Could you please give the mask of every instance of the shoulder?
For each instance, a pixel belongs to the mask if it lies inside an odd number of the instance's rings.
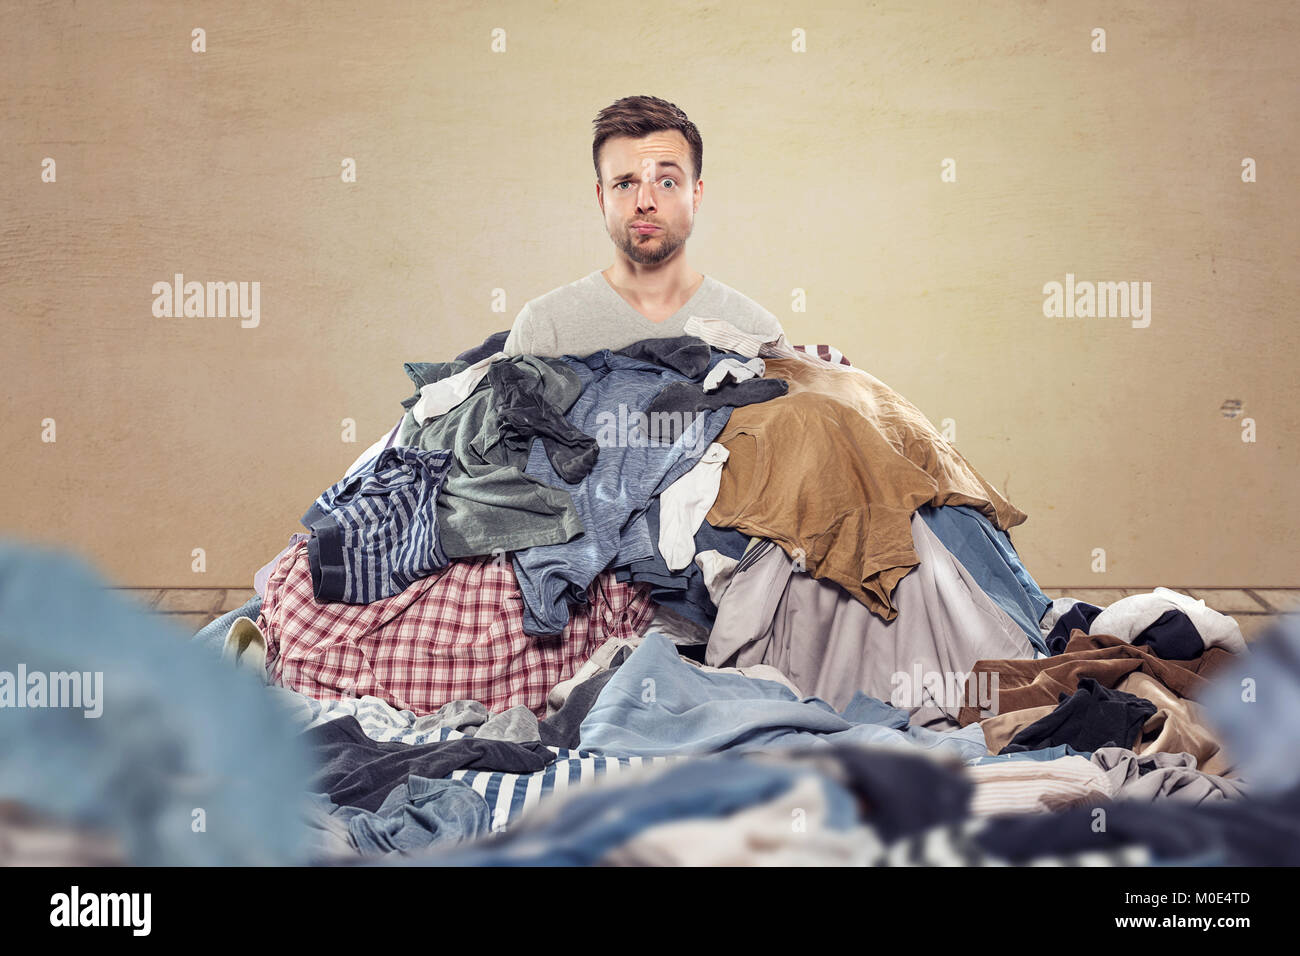
[[[556,316],[570,313],[574,308],[599,302],[602,290],[598,284],[606,282],[598,270],[554,289],[528,301],[524,308],[537,320],[545,320]]]
[[[595,272],[527,301],[517,314],[503,351],[510,355],[523,354],[553,355],[557,344],[556,322],[558,318],[589,312],[584,306],[597,301],[598,290],[593,288],[592,276],[599,278],[599,273]]]
[[[723,318],[740,330],[752,334],[774,337],[785,332],[775,315],[755,301],[736,289],[709,275],[705,280],[712,283],[710,299],[719,318]]]

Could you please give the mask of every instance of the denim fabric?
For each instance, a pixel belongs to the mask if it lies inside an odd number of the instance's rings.
[[[580,750],[599,754],[639,756],[677,755],[835,744],[877,745],[940,750],[966,760],[988,754],[979,723],[944,734],[913,726],[903,730],[892,726],[855,721],[851,718],[878,717],[896,723],[897,716],[856,695],[842,715],[816,696],[798,699],[784,684],[737,675],[704,672],[681,660],[671,642],[661,634],[650,632],[600,693],[580,728]]]
[[[491,821],[487,802],[468,785],[457,780],[433,779],[411,774],[406,782],[393,789],[377,811],[371,812],[352,807],[340,807],[339,812],[345,815],[351,839],[358,851],[368,854],[395,852],[404,853],[439,845],[450,845],[488,835]]]
[[[681,373],[656,364],[605,350],[583,359],[564,359],[582,383],[582,393],[566,414],[571,424],[601,441],[600,454],[591,472],[576,486],[565,483],[550,464],[540,440],[534,441],[524,474],[556,489],[568,488],[585,533],[567,542],[531,548],[515,553],[512,558],[525,604],[524,631],[529,634],[557,634],[569,621],[568,603],[581,604],[592,581],[620,553],[622,527],[658,493],[691,468],[726,424],[732,410],[728,407],[700,415],[673,443],[634,445],[634,439],[651,437],[629,427],[620,435],[619,421],[643,410],[666,384],[686,379]]]
[[[1052,602],[1041,591],[1021,562],[1006,532],[996,528],[990,520],[977,510],[968,506],[936,506],[924,505],[917,511],[931,530],[995,603],[1023,629],[1033,645],[1042,654],[1049,653],[1038,623]]]
[[[292,725],[251,675],[222,665],[179,636],[168,623],[115,592],[83,559],[59,551],[0,541],[0,669],[14,674],[21,664],[28,673],[101,673],[102,715],[88,718],[80,707],[5,707],[0,710],[0,798],[19,801],[58,817],[104,828],[118,836],[132,865],[246,865],[295,863],[301,859],[306,834],[296,811],[310,775],[307,756]],[[202,808],[203,831],[194,830],[195,808]]]

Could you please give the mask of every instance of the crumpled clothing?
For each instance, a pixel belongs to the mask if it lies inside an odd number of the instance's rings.
[[[702,384],[703,391],[708,392],[714,391],[727,381],[738,383],[757,377],[762,377],[765,370],[765,364],[761,358],[755,357],[742,362],[738,359],[727,359],[712,368],[706,376]]]
[[[596,440],[573,426],[556,407],[545,400],[537,370],[529,365],[505,362],[492,366],[488,374],[497,402],[497,414],[500,421],[502,440],[511,447],[527,452],[536,436],[541,438],[548,460],[559,476],[569,483],[577,483],[590,472],[600,453]]]
[[[1126,748],[1109,747],[1096,750],[1090,759],[1110,777],[1116,799],[1154,801],[1171,799],[1194,804],[1235,799],[1246,796],[1250,789],[1245,782],[1203,772],[1197,769],[1197,758],[1189,753],[1150,752],[1139,755]]]

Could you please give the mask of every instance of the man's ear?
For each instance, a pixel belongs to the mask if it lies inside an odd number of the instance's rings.
[[[604,212],[603,193],[600,181],[597,179],[596,186],[596,194],[600,210],[603,218]]]

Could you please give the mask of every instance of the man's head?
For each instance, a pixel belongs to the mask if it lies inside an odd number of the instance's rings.
[[[597,178],[597,196],[610,237],[630,260],[645,265],[655,265],[671,257],[689,238],[702,196],[702,140],[696,127],[677,106],[656,97],[638,96],[622,98],[600,112],[594,122],[593,160]],[[657,231],[642,232],[633,226],[640,221],[659,227]]]

